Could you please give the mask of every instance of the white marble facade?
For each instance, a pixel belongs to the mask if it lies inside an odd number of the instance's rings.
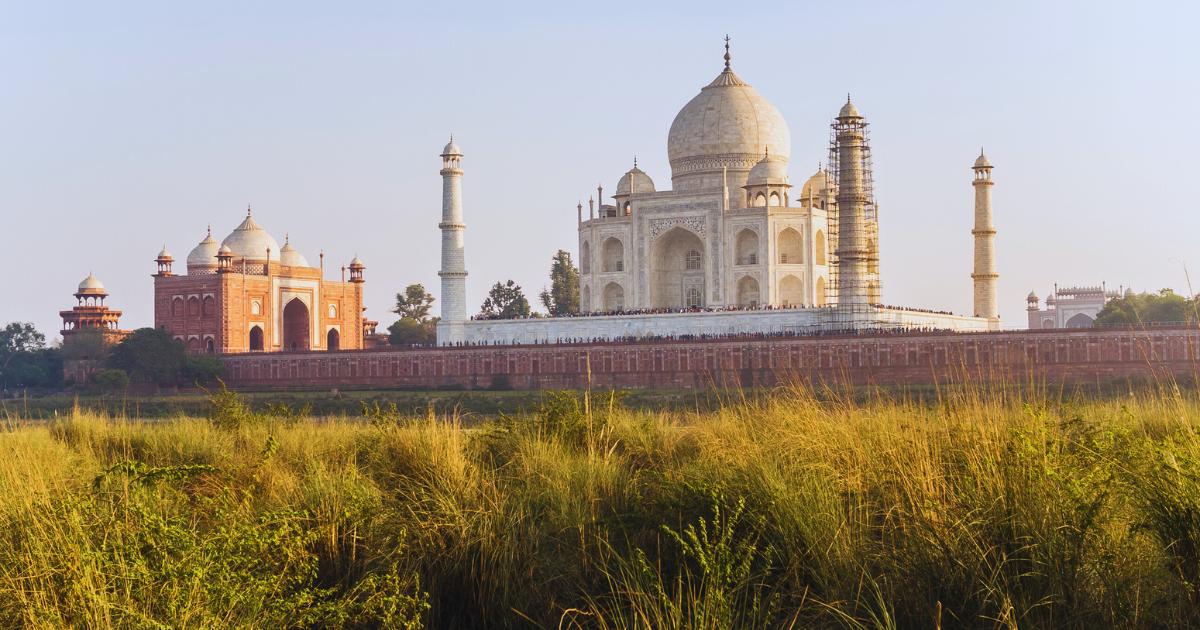
[[[727,45],[725,69],[679,111],[666,139],[671,169],[671,190],[661,190],[636,164],[620,178],[608,201],[601,186],[586,208],[578,205],[578,261],[580,272],[580,311],[591,316],[524,320],[451,322],[444,318],[439,328],[438,343],[526,343],[576,339],[802,331],[893,326],[967,330],[997,330],[1000,320],[885,309],[867,305],[839,310],[833,303],[831,266],[836,240],[831,240],[831,216],[836,216],[836,182],[820,168],[798,188],[789,183],[790,131],[779,110],[731,71]],[[871,247],[878,251],[878,223],[863,226]],[[699,312],[661,312],[678,309],[719,309]],[[869,302],[881,303],[876,284]]]

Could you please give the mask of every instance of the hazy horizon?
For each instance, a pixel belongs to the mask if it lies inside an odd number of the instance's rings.
[[[52,339],[79,283],[91,271],[104,283],[125,330],[153,324],[153,259],[165,244],[185,274],[185,258],[211,223],[214,239],[223,239],[253,206],[255,220],[282,244],[286,234],[313,266],[324,250],[329,280],[357,253],[365,263],[367,317],[388,326],[395,294],[414,282],[439,295],[440,152],[451,132],[462,149],[469,310],[476,311],[494,282],[514,279],[534,305],[558,248],[577,256],[576,206],[603,185],[607,197],[635,157],[661,191],[671,186],[665,139],[674,114],[723,68],[724,35],[732,37],[733,70],[782,112],[792,132],[790,178],[797,187],[827,158],[828,124],[849,93],[872,127],[875,191],[880,207],[883,302],[970,314],[973,205],[971,166],[982,145],[993,165],[1000,313],[1007,328],[1025,326],[1025,295],[1033,288],[1044,299],[1055,284],[1188,290],[1182,263],[1200,262],[1188,175],[1199,167],[1197,118],[1175,114],[1200,95],[1196,69],[1200,46],[1189,31],[1200,9],[1184,3],[909,3],[820,4],[760,3],[745,7],[711,3],[649,4],[617,3],[601,5],[520,4],[354,5],[208,3],[197,8],[132,2],[115,6],[12,4],[0,25],[0,140],[0,200],[8,238],[0,253],[0,322],[31,321]]]

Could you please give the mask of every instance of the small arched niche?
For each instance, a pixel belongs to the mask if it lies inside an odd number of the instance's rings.
[[[602,243],[602,272],[624,272],[624,247],[622,241],[615,237],[610,237]]]
[[[759,238],[757,233],[751,229],[747,228],[740,231],[735,238],[735,256],[737,265],[757,265],[759,261],[758,259],[759,249]]]

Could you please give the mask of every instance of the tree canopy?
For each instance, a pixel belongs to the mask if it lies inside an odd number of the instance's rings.
[[[1156,293],[1148,293],[1120,297],[1110,300],[1098,314],[1095,320],[1095,325],[1134,325],[1171,322],[1193,322],[1197,320],[1197,309],[1200,304],[1200,295],[1190,300],[1183,296],[1176,294],[1171,288],[1165,288]]]
[[[560,249],[553,258],[550,272],[551,286],[549,290],[544,289],[539,296],[543,305],[551,315],[560,315],[578,312],[580,284],[579,272],[573,263],[570,253]]]
[[[490,317],[509,318],[528,316],[531,310],[528,300],[524,295],[521,287],[512,280],[509,280],[505,283],[497,282],[489,292],[489,296],[485,300],[481,307],[481,315]]]
[[[9,382],[20,385],[25,385],[18,379],[10,379],[9,368],[10,363],[19,356],[26,360],[35,352],[41,351],[45,346],[45,338],[43,334],[37,331],[32,323],[24,322],[10,322],[0,332],[0,371],[3,385],[6,389]]]
[[[4,329],[0,330],[0,358],[4,358],[3,367],[7,367],[9,363],[17,354],[33,352],[45,348],[45,338],[43,334],[37,331],[32,323],[24,322],[10,322]]]
[[[427,323],[429,319],[429,313],[435,298],[427,293],[422,284],[408,285],[404,293],[396,294],[396,307],[391,311],[398,314],[403,318],[410,318],[421,324]]]
[[[174,339],[166,331],[154,328],[141,328],[134,331],[114,347],[106,363],[108,368],[124,370],[133,382],[164,384],[173,383],[179,380],[188,362],[187,350],[183,342]]]
[[[423,323],[411,317],[403,317],[388,327],[389,335],[388,339],[390,345],[398,346],[421,345],[428,345],[436,342],[436,318],[431,318],[431,320]]]

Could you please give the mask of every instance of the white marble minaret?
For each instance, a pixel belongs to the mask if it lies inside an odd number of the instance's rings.
[[[442,232],[441,272],[441,319],[438,325],[437,340],[439,345],[451,345],[462,342],[464,338],[464,322],[467,321],[465,280],[468,273],[465,268],[464,245],[464,225],[462,214],[461,176],[461,152],[452,139],[445,147],[442,154],[443,200],[442,217],[439,227]]]
[[[974,282],[974,316],[997,320],[998,327],[998,315],[996,286],[998,276],[996,272],[994,252],[994,237],[996,233],[993,223],[992,201],[991,192],[993,184],[991,174],[992,166],[981,150],[981,154],[973,165],[975,194],[975,226],[972,232],[975,238],[974,259],[974,271],[971,275]]]

